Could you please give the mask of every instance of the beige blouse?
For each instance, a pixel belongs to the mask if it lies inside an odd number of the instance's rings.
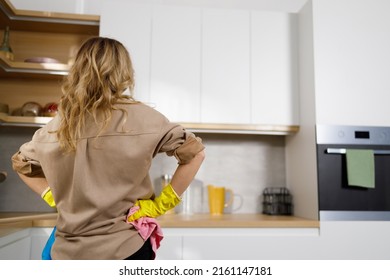
[[[114,111],[109,127],[97,137],[100,129],[91,121],[78,141],[76,152],[65,155],[60,149],[55,132],[59,125],[59,116],[56,117],[44,127],[36,131],[31,141],[22,145],[19,150],[12,158],[14,170],[28,176],[46,176],[57,205],[58,214],[56,239],[51,252],[53,259],[123,259],[133,254],[143,245],[143,241],[131,224],[126,223],[126,215],[129,209],[137,199],[153,198],[155,194],[149,175],[152,159],[159,153],[165,152],[168,156],[175,156],[179,164],[185,164],[204,148],[199,138],[179,125],[170,122],[159,112],[141,103],[120,106],[128,112],[126,125],[122,124],[123,112],[119,110]]]

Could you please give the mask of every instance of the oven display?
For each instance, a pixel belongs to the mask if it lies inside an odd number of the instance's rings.
[[[370,139],[370,135],[369,131],[355,131],[355,138],[358,139]]]

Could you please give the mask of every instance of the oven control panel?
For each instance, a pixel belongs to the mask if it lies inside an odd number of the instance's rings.
[[[390,145],[390,127],[361,126],[345,126],[323,125],[316,125],[316,140],[317,144],[336,144],[359,145]]]

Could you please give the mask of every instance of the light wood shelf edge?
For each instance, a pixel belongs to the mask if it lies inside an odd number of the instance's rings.
[[[8,124],[12,125],[13,124],[26,124],[37,125],[37,126],[46,124],[53,118],[49,117],[39,117],[19,116],[10,116],[4,113],[0,113],[0,121],[3,125]]]
[[[299,130],[299,125],[278,125],[256,124],[236,124],[214,123],[180,123],[184,127],[198,133],[223,133],[228,132],[238,134],[257,134],[282,135],[296,134]]]
[[[299,126],[266,125],[238,124],[225,124],[197,123],[179,123],[185,128],[194,132],[203,133],[219,133],[242,134],[250,134],[273,135],[288,135],[296,133],[299,131]],[[0,125],[21,126],[21,124],[26,124],[26,126],[42,126],[48,123],[52,118],[50,117],[34,117],[14,116],[10,116],[4,113],[0,113]]]
[[[4,54],[0,52],[0,65],[5,72],[13,73],[17,72],[22,73],[37,73],[51,75],[67,75],[69,70],[70,66],[66,64],[56,63],[32,63],[28,62],[12,61],[6,58]]]

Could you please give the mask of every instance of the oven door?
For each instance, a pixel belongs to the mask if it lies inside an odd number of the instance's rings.
[[[386,145],[341,145],[317,144],[318,174],[318,181],[320,220],[390,220],[390,146]],[[347,170],[345,149],[371,149],[374,151],[375,165],[375,188],[368,188],[349,186],[347,180]]]

